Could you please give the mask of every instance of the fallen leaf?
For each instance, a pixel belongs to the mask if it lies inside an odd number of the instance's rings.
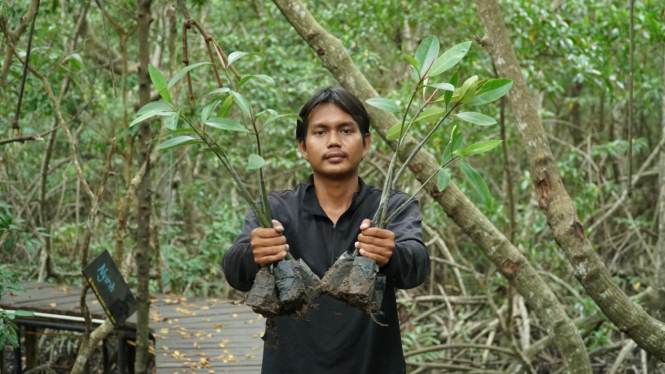
[[[181,308],[179,307],[175,309],[175,311],[186,315],[188,316],[192,316],[197,314],[187,309]]]
[[[161,334],[167,334],[169,333],[169,329],[167,328],[161,328],[160,331]]]
[[[50,303],[50,305],[53,309],[54,308],[57,306],[57,303]]]

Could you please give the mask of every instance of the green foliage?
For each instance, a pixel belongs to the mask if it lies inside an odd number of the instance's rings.
[[[512,81],[505,79],[495,80],[483,91],[487,79],[479,80],[477,74],[469,78],[458,89],[451,83],[440,83],[428,84],[424,82],[430,79],[430,68],[436,66],[434,72],[439,74],[451,68],[462,60],[469,50],[470,42],[463,43],[455,46],[438,57],[439,43],[435,36],[430,36],[424,40],[418,48],[414,57],[406,59],[420,72],[415,76],[416,87],[402,116],[402,120],[388,130],[387,136],[388,140],[399,140],[386,178],[395,184],[414,155],[431,137],[449,115],[461,105],[471,103],[475,98],[477,88],[483,96],[477,101],[488,103],[505,95],[512,85]],[[486,152],[501,144],[500,140],[491,140],[474,144],[466,148],[462,148],[462,137],[460,129],[455,125],[451,138],[443,152],[444,156],[438,172],[437,184],[441,190],[446,187],[450,179],[450,173],[440,171],[456,157],[462,157]],[[406,162],[396,174],[392,174],[400,146],[413,125],[421,122],[436,122],[431,131],[413,151]],[[426,99],[420,106],[415,117],[408,121],[409,110],[421,89],[424,95],[427,86],[443,90],[447,108],[427,107],[432,104],[432,99]],[[482,197],[488,208],[492,209],[493,201],[487,185],[478,172],[466,163],[460,163],[463,173],[471,185]],[[497,123],[494,119],[481,113],[465,112],[455,114],[456,117],[476,125],[487,126]],[[378,97],[365,100],[367,104],[392,113],[401,113],[399,105],[390,99]],[[445,95],[449,92],[453,92],[449,100],[457,103],[453,108],[447,109],[448,100]],[[380,216],[379,225],[385,225],[384,217]],[[432,174],[423,186],[436,175]],[[456,85],[458,73],[453,78]],[[382,210],[380,206],[377,212]],[[416,193],[421,191],[422,187]]]
[[[432,324],[419,324],[408,330],[401,333],[401,336],[403,349],[406,351],[414,349],[443,344],[438,338],[439,334],[435,329],[436,325]],[[409,359],[415,362],[436,361],[441,359],[441,352],[434,351],[415,355]]]
[[[9,312],[0,308],[0,347],[4,347],[8,341],[13,347],[18,347],[18,326],[13,321],[17,317],[30,317],[34,315],[34,313],[28,311],[18,310]],[[21,284],[18,274],[14,272],[6,265],[0,265],[0,301],[6,292],[21,292],[25,290]]]

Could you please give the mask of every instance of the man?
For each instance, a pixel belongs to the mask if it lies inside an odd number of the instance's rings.
[[[319,308],[310,311],[304,319],[287,316],[274,318],[276,345],[265,344],[262,368],[262,373],[405,373],[405,362],[402,350],[394,287],[408,289],[422,284],[429,271],[429,256],[422,240],[421,225],[422,218],[417,201],[413,200],[385,229],[370,228],[370,221],[379,206],[381,190],[365,184],[358,174],[359,165],[370,149],[369,117],[361,102],[341,87],[330,87],[319,91],[305,104],[299,114],[302,120],[297,122],[296,137],[301,154],[311,165],[312,173],[306,183],[298,185],[295,189],[268,194],[274,228],[261,228],[251,209],[247,213],[242,232],[223,257],[223,269],[230,286],[245,292],[250,290],[259,268],[285,258],[287,250],[296,259],[302,258],[321,279],[342,253],[358,248],[361,255],[374,259],[387,280],[382,306],[382,315],[377,318],[384,326],[377,324],[365,313],[325,294],[315,301]],[[390,198],[389,213],[407,200],[409,195],[395,191]]]

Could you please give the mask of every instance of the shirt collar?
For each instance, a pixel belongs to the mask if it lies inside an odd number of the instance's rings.
[[[301,209],[311,213],[327,217],[327,215],[320,205],[315,192],[313,174],[310,174],[305,184],[305,192],[301,204]],[[355,210],[362,201],[367,193],[367,186],[362,178],[358,177],[359,190],[353,194],[351,204],[348,210]]]

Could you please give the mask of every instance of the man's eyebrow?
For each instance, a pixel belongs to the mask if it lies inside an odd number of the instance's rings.
[[[333,126],[330,125],[325,123],[316,123],[311,125],[310,127],[313,128],[322,128],[339,127],[352,126],[356,125],[356,123],[352,121],[346,121],[337,124]]]

